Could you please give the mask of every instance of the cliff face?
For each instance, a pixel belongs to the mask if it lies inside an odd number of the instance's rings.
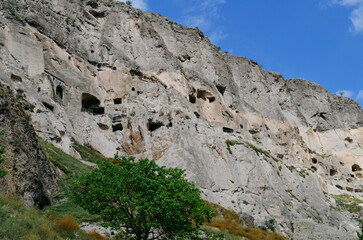
[[[119,146],[123,154],[156,159],[159,164],[187,169],[187,176],[204,192],[204,198],[241,213],[246,218],[253,216],[254,224],[259,225],[272,218],[276,220],[276,227],[279,232],[291,235],[291,222],[297,218],[310,218],[317,222],[322,222],[354,232],[350,213],[335,210],[335,201],[329,194],[349,193],[359,198],[362,191],[363,139],[363,114],[357,103],[350,99],[331,94],[317,84],[300,79],[284,79],[281,74],[265,71],[255,62],[218,51],[199,30],[176,25],[167,18],[155,14],[142,12],[124,4],[106,1],[34,0],[18,0],[12,2],[4,1],[0,3],[0,40],[5,44],[0,47],[0,80],[14,89],[25,91],[28,101],[35,105],[32,123],[38,133],[67,152],[78,155],[71,145],[71,136],[107,156],[112,156]]]
[[[38,208],[43,208],[51,203],[50,197],[56,186],[55,173],[51,168],[49,162],[45,157],[38,145],[35,133],[33,127],[30,125],[23,108],[24,104],[21,100],[20,94],[16,99],[10,91],[0,86],[0,132],[2,133],[0,137],[0,145],[4,150],[3,158],[6,160],[3,164],[8,173],[3,179],[0,179],[0,192],[22,197],[27,206],[34,206]],[[24,106],[29,109],[30,105]]]

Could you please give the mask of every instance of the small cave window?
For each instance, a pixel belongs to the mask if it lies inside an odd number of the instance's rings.
[[[131,90],[134,91],[135,91],[135,88],[133,86]]]
[[[38,91],[39,94],[41,92],[41,88],[39,86],[37,91]]]
[[[134,77],[137,76],[135,77],[142,78],[143,75],[141,71],[137,69],[131,69],[130,71],[130,75]]]
[[[352,167],[352,171],[355,172],[360,171],[363,169],[357,164],[353,164]]]
[[[104,108],[102,107],[100,107],[100,100],[94,96],[90,94],[86,93],[83,93],[82,96],[82,111],[90,113],[94,115],[99,115],[104,114]]]
[[[346,137],[344,140],[350,143],[354,142],[353,141],[353,139],[349,137]]]
[[[117,98],[113,100],[114,104],[122,104],[122,99],[121,98]]]
[[[316,158],[313,158],[311,159],[313,164],[316,164],[318,162]]]
[[[14,81],[22,82],[22,78],[20,76],[13,74],[11,74],[11,79]]]
[[[355,189],[354,191],[358,193],[359,193],[363,192],[363,190],[361,189]]]
[[[170,127],[173,127],[173,123],[171,122],[168,122],[170,123],[166,126]]]
[[[124,130],[123,129],[123,127],[121,123],[117,123],[117,124],[112,125],[113,132],[120,131]]]
[[[44,106],[46,108],[53,112],[54,108],[53,106],[45,102],[42,102],[42,103]]]
[[[194,112],[194,113],[196,117],[196,118],[200,118],[200,114],[198,112]]]
[[[195,98],[194,94],[190,94],[189,97],[189,102],[193,104],[197,103],[196,102],[196,96]]]
[[[147,125],[148,130],[151,132],[152,132],[163,126],[165,125],[161,122],[159,121],[152,121],[150,118]]]
[[[220,85],[216,85],[217,90],[221,93],[222,97],[224,95],[226,88],[225,86]]]
[[[87,5],[92,7],[93,8],[98,8],[98,4],[97,1],[89,1],[87,4]]]
[[[59,100],[63,100],[63,87],[59,85],[56,87],[56,99]]]
[[[214,95],[209,92],[205,90],[197,90],[197,98],[200,98],[204,100],[204,101],[208,100],[211,103],[215,101],[216,100]]]
[[[346,187],[346,190],[350,192],[353,192],[354,190],[354,189],[350,187]]]
[[[336,185],[335,187],[341,190],[343,190],[343,187],[339,185]]]
[[[232,133],[235,131],[232,129],[227,127],[223,127],[223,132],[228,133]]]
[[[315,166],[311,166],[311,170],[312,169],[315,171],[317,171],[317,168]]]
[[[101,123],[97,123],[100,128],[100,129],[104,130],[108,130],[109,129],[108,125]]]
[[[333,169],[330,169],[330,176],[333,176],[337,174],[337,170]]]

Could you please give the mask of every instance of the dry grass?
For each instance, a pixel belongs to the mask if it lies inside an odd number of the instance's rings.
[[[29,209],[24,207],[22,201],[16,198],[9,196],[0,195],[0,240],[11,240],[15,239],[24,240],[47,240],[66,239],[92,240],[103,239],[90,235],[79,229],[78,224],[72,216],[58,216],[54,214],[47,214],[44,212],[31,208]]]
[[[108,238],[105,237],[96,231],[95,230],[88,233],[88,234],[93,237],[97,239],[103,240],[107,240]]]
[[[56,222],[57,227],[64,231],[69,231],[67,232],[78,230],[79,228],[78,224],[75,220],[73,216],[63,216],[65,217],[60,217],[55,219],[55,224]]]
[[[261,228],[254,228],[246,226],[247,225],[244,221],[239,218],[238,214],[232,211],[226,209],[215,204],[206,203],[211,207],[216,210],[216,216],[212,219],[210,223],[205,223],[205,227],[213,229],[217,229],[223,232],[231,234],[236,236],[240,236],[245,237],[251,240],[287,240],[287,238],[283,237],[276,233],[262,230]]]

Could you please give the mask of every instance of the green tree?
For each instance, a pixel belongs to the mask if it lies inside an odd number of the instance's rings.
[[[7,173],[1,165],[0,168],[0,178],[3,178]],[[2,156],[4,152],[4,149],[2,148],[0,148],[0,164],[5,161]],[[2,132],[0,132],[0,137],[2,134]]]
[[[132,6],[132,1],[128,0],[126,2],[127,5]]]
[[[200,198],[200,191],[191,183],[184,178],[184,170],[173,168],[167,168],[158,166],[155,162],[144,159],[137,161],[132,157],[128,158],[116,156],[115,159],[118,163],[114,164],[108,161],[100,165],[98,169],[93,170],[90,174],[83,176],[74,183],[73,190],[74,198],[75,202],[91,213],[100,215],[105,226],[108,226],[119,231],[122,237],[132,239],[153,239],[162,238],[173,239],[198,238],[198,227],[206,220],[210,220],[214,214],[213,210]]]
[[[357,237],[358,235],[359,240],[363,240],[363,220],[358,220],[359,222],[360,232],[357,232]]]

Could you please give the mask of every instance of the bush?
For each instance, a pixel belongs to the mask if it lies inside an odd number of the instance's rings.
[[[357,237],[358,235],[359,240],[363,240],[363,220],[359,220],[359,222],[360,232],[357,232]]]
[[[104,162],[98,169],[94,169],[91,173],[83,176],[74,184],[73,189],[74,198],[75,202],[93,214],[99,214],[104,222],[104,226],[112,228],[119,231],[122,237],[128,239],[146,239],[150,236],[169,239],[190,238],[197,237],[199,226],[206,220],[210,220],[213,216],[213,210],[208,206],[204,202],[200,197],[200,192],[193,184],[188,182],[184,177],[184,170],[173,168],[167,168],[158,166],[155,162],[144,159],[137,161],[132,157],[130,158],[120,157],[116,155],[115,158],[117,163],[113,164],[109,161]]]

